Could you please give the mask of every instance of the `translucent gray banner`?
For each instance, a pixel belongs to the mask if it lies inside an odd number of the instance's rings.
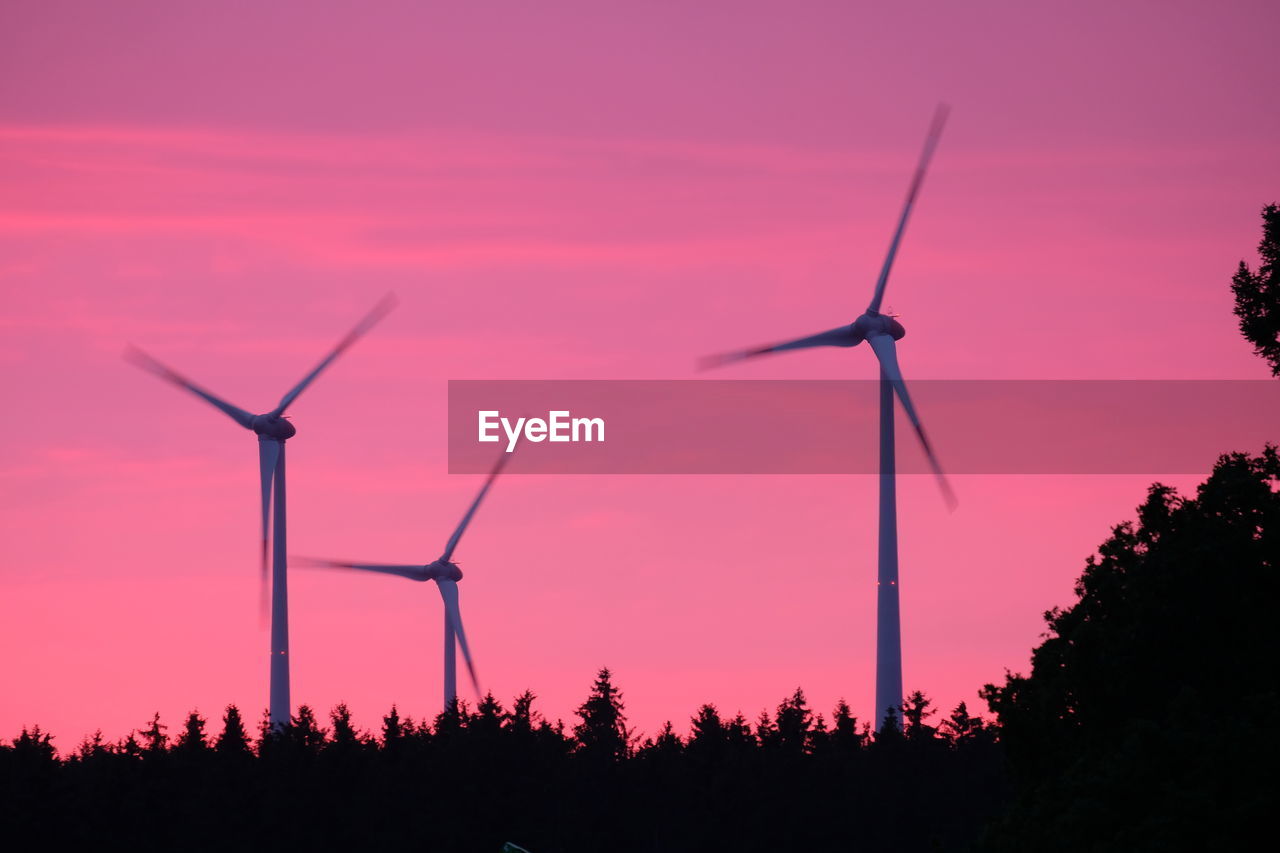
[[[879,472],[881,387],[878,381],[560,380],[535,381],[449,381],[449,472],[477,473],[489,470],[502,453],[513,451],[511,473],[618,474],[869,474]],[[908,389],[944,469],[953,474],[1193,474],[1208,471],[1219,454],[1231,451],[1257,451],[1280,436],[1280,382],[1263,380],[1069,381],[919,380]],[[929,473],[913,428],[895,399],[897,467],[901,474]]]

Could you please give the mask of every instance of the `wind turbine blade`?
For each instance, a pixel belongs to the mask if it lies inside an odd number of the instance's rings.
[[[903,208],[885,260],[876,283],[874,294],[868,309],[871,313],[878,313],[881,305],[892,265],[908,220],[931,159],[938,143],[949,112],[947,105],[939,104],[934,114],[916,170],[913,176]]]
[[[502,453],[467,512],[447,543],[445,550],[440,559],[444,561],[449,561],[461,538],[472,519],[476,511],[495,480],[501,472],[510,456],[508,453]]]
[[[446,617],[450,620],[458,643],[463,655],[477,698],[481,696],[481,691],[460,615],[457,584],[454,580],[437,578],[436,581],[446,608]]]
[[[356,563],[341,561],[306,557],[290,556],[290,564],[302,567],[356,570],[395,575],[413,580],[422,581],[426,580],[426,571],[424,565],[367,563]]]
[[[957,504],[955,496],[926,435],[921,421],[909,396],[896,356],[896,347],[894,339],[885,333],[868,338],[868,343],[874,351],[884,373],[889,379],[915,431],[937,480],[948,508],[954,510]]]
[[[164,365],[136,347],[130,346],[125,349],[124,357],[133,364],[179,387],[194,393],[225,413],[243,427],[252,428],[253,415],[223,400]]]
[[[270,515],[274,477],[277,469],[280,452],[280,442],[273,440],[265,440],[259,439],[262,527],[260,559],[260,617],[265,625],[269,612],[268,590],[269,584],[268,550],[270,530]]]
[[[305,376],[296,386],[283,396],[276,409],[272,411],[271,416],[279,416],[311,383],[323,370],[394,308],[397,303],[394,295],[389,293],[381,299],[367,315],[359,321],[356,325],[312,371]]]
[[[855,331],[852,325],[847,325],[809,336],[781,343],[750,349],[725,353],[704,357],[699,360],[699,369],[704,370],[722,366],[733,362],[790,350],[827,346],[850,347],[857,345],[862,339],[861,335]]]

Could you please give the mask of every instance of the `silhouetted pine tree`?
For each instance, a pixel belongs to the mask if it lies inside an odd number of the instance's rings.
[[[83,762],[97,759],[110,752],[110,745],[105,742],[102,731],[98,729],[94,734],[83,739],[77,750],[77,758]]]
[[[393,752],[400,748],[405,735],[403,723],[399,715],[397,706],[393,705],[388,714],[383,717],[383,723],[381,739],[381,745],[384,751]]]
[[[778,746],[779,738],[777,728],[767,710],[762,710],[756,720],[754,735],[754,741],[761,747],[767,749],[773,749]]]
[[[627,727],[621,693],[612,685],[612,674],[608,668],[601,668],[592,687],[592,692],[584,703],[576,710],[582,722],[574,728],[578,751],[584,755],[615,761],[623,760],[629,753],[631,744],[631,734]]]
[[[840,754],[849,754],[861,749],[865,744],[865,736],[858,731],[857,719],[852,713],[851,709],[844,699],[840,699],[833,713],[833,720],[832,729],[828,739],[831,749]]]
[[[362,739],[352,723],[351,712],[346,703],[339,703],[330,711],[330,719],[332,727],[332,739],[328,746],[340,749],[351,749],[357,747],[362,743]]]
[[[166,733],[167,727],[160,722],[160,714],[156,712],[147,728],[141,731],[142,739],[142,749],[144,757],[154,759],[164,755],[167,749],[168,737]]]
[[[226,707],[223,718],[223,728],[215,743],[215,749],[219,754],[229,756],[248,756],[251,752],[251,745],[241,715],[236,705],[232,704]]]
[[[311,756],[317,755],[325,744],[327,731],[319,726],[313,710],[309,705],[304,704],[299,706],[297,713],[292,717],[290,723],[285,732],[285,737],[295,753]]]
[[[716,706],[712,704],[703,704],[691,721],[691,731],[687,746],[691,756],[696,757],[701,764],[720,763],[726,750],[727,739],[723,724]]]
[[[198,755],[209,751],[209,745],[206,738],[205,731],[206,722],[197,711],[191,711],[186,719],[183,730],[174,747],[175,751],[188,755]]]
[[[725,723],[724,727],[726,744],[732,752],[743,752],[759,744],[744,716],[739,711],[733,719]]]
[[[479,702],[474,713],[470,715],[467,727],[477,738],[492,743],[497,743],[499,737],[507,717],[506,711],[501,704],[490,691]]]
[[[928,718],[936,714],[931,701],[921,691],[917,690],[910,694],[904,703],[902,712],[905,729],[904,736],[909,740],[918,742],[931,740],[936,737],[937,730],[926,722]]]
[[[773,731],[776,736],[776,746],[781,750],[795,754],[802,754],[810,750],[813,722],[813,713],[808,707],[802,688],[797,687],[794,693],[778,706],[773,727]]]
[[[968,711],[966,702],[961,701],[943,723],[942,727],[948,739],[954,747],[964,747],[979,741],[990,741],[992,737],[992,732],[986,725],[981,716],[971,716]]]

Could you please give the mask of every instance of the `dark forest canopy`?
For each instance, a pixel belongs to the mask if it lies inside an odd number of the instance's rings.
[[[115,744],[93,736],[60,760],[47,733],[26,730],[0,756],[5,824],[54,846],[89,844],[109,837],[139,849],[347,848],[496,851],[508,840],[532,851],[845,850],[851,838],[863,839],[871,849],[962,850],[1003,803],[1003,761],[991,729],[962,704],[940,721],[926,696],[915,692],[904,707],[905,731],[875,735],[840,702],[829,720],[811,710],[801,689],[752,721],[705,704],[693,716],[688,737],[677,735],[671,722],[640,742],[627,726],[622,695],[607,668],[599,673],[572,729],[540,717],[528,691],[506,707],[490,694],[472,708],[463,702],[429,722],[410,720],[391,708],[377,733],[358,732],[345,705],[335,707],[324,722],[304,705],[285,730],[271,731],[264,716],[251,738],[237,708],[227,707],[218,734],[194,711],[172,732],[155,716],[144,728]]]

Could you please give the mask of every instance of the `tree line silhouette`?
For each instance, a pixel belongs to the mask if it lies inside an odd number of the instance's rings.
[[[91,844],[105,835],[136,849],[347,847],[498,851],[507,840],[532,850],[737,850],[842,849],[855,837],[865,844],[909,850],[961,849],[1004,802],[1003,761],[993,728],[961,704],[940,722],[929,699],[917,691],[904,706],[902,732],[892,725],[875,734],[840,702],[829,720],[811,710],[801,689],[750,722],[741,715],[727,716],[708,703],[697,710],[684,737],[669,723],[641,741],[627,725],[623,698],[607,668],[599,672],[571,730],[538,714],[533,693],[524,692],[507,708],[490,694],[473,707],[462,701],[432,720],[413,721],[392,708],[376,733],[358,731],[345,704],[335,707],[324,722],[303,705],[286,728],[273,730],[264,716],[251,736],[237,707],[227,707],[216,735],[196,711],[172,734],[157,714],[147,726],[114,743],[95,735],[61,758],[47,733],[32,727],[0,751],[6,825],[56,846]]]

